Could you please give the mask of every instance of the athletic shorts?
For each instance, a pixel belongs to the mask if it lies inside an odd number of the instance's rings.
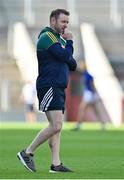
[[[89,103],[94,103],[96,100],[96,95],[92,92],[88,90],[85,90],[83,96],[83,98],[84,102]]]
[[[39,102],[39,110],[44,112],[52,110],[62,110],[63,114],[64,113],[65,105],[65,90],[64,88],[52,87],[45,87],[37,90],[37,94]]]

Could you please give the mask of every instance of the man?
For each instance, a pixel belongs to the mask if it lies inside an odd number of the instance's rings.
[[[97,105],[99,100],[100,100],[96,91],[96,89],[94,84],[94,80],[93,76],[88,72],[85,62],[84,65],[83,63],[81,67],[82,73],[82,79],[81,77],[83,88],[83,96],[81,102],[79,106],[79,109],[77,117],[76,128],[75,126],[74,130],[79,130],[82,122],[84,121],[84,117],[86,113],[87,110],[89,109],[93,110],[98,119],[101,123],[102,130],[103,129],[105,129],[105,122],[98,109]]]
[[[63,9],[57,9],[52,11],[50,17],[50,27],[46,27],[41,31],[37,45],[38,69],[39,73],[36,84],[37,88],[37,92],[39,103],[39,110],[43,111],[46,115],[49,123],[48,127],[42,131],[40,131],[33,141],[26,149],[22,151],[17,154],[18,157],[26,168],[31,171],[36,171],[33,159],[33,154],[37,147],[41,144],[48,140],[52,156],[52,164],[50,168],[49,172],[73,172],[69,168],[65,167],[61,162],[59,155],[60,147],[60,135],[62,127],[65,99],[65,88],[67,87],[69,75],[69,70],[74,71],[76,68],[76,62],[73,57],[73,40],[72,33],[68,31],[67,27],[69,22],[69,12]]]
[[[35,108],[36,92],[36,88],[34,84],[34,83],[29,80],[30,81],[27,81],[24,85],[22,89],[21,97],[20,98],[23,103],[24,103],[25,107],[25,118],[27,122],[31,123],[36,122],[36,117]]]

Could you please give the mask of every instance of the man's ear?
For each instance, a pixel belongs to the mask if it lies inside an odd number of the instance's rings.
[[[52,25],[54,25],[56,21],[55,17],[52,17],[50,23]]]

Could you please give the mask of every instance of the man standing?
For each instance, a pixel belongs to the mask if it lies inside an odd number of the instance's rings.
[[[101,129],[103,130],[105,129],[105,125],[106,123],[104,119],[101,115],[98,108],[98,105],[97,105],[100,100],[100,99],[97,93],[94,82],[94,77],[88,72],[85,62],[81,68],[82,72],[82,79],[81,77],[83,87],[83,91],[82,96],[83,94],[81,101],[79,105],[79,110],[78,110],[76,126],[73,130],[80,130],[80,127],[82,123],[84,120],[85,115],[88,109],[93,110],[93,111],[100,122],[101,124]]]
[[[36,121],[37,118],[36,117],[35,107],[36,93],[36,88],[33,82],[29,80],[24,84],[24,85],[22,89],[22,94],[21,92],[20,100],[24,103],[25,107],[25,118],[26,122],[31,123],[37,122]]]
[[[65,88],[67,87],[69,76],[69,71],[75,71],[77,64],[73,57],[73,43],[72,39],[73,39],[72,33],[68,31],[67,27],[69,22],[69,12],[63,9],[56,9],[51,12],[50,19],[50,27],[47,27],[42,30],[39,36],[37,47],[38,71],[39,73],[36,84],[37,88],[37,92],[39,103],[39,110],[43,111],[46,114],[49,124],[47,128],[39,132],[38,134],[32,142],[26,149],[22,151],[17,154],[18,157],[26,168],[31,171],[36,171],[33,159],[33,154],[37,147],[41,144],[48,140],[52,156],[52,164],[50,168],[49,172],[73,172],[69,168],[65,167],[61,162],[59,154],[60,150],[60,137],[62,126],[65,101]]]

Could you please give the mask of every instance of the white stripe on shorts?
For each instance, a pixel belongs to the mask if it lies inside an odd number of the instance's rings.
[[[53,95],[53,91],[52,86],[46,93],[43,98],[40,105],[40,109],[43,110],[44,110],[47,103],[48,101],[49,103],[50,98],[54,96],[51,95]]]
[[[53,98],[53,96],[52,96],[47,103],[45,109],[45,111],[48,109],[49,105]]]
[[[41,106],[44,106],[45,105],[47,100],[48,100],[51,95],[52,93],[53,95],[53,91],[51,87],[44,96],[43,100],[42,98]]]

